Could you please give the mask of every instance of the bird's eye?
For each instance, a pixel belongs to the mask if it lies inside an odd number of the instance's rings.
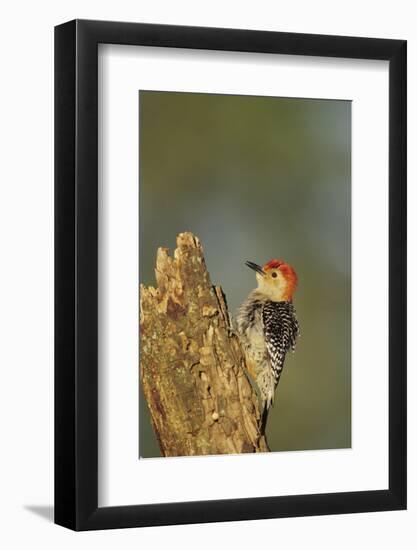
[[[275,272],[274,272],[270,275],[274,278],[278,277],[277,276],[277,273]]]

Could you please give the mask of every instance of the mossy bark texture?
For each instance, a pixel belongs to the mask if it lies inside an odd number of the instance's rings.
[[[260,415],[257,396],[248,379],[244,367],[244,357],[237,337],[231,332],[226,300],[221,288],[212,285],[205,263],[202,247],[197,237],[190,233],[183,233],[177,236],[177,247],[172,258],[165,248],[158,248],[156,264],[156,288],[140,286],[140,373],[144,394],[150,411],[153,427],[164,456],[206,455],[264,452],[269,451],[265,438],[260,431]]]

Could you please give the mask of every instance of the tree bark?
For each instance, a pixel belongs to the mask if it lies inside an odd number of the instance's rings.
[[[150,411],[152,424],[164,456],[204,455],[264,452],[269,451],[264,435],[260,432],[260,414],[257,396],[248,379],[244,366],[244,358],[238,339],[231,331],[226,299],[220,287],[213,287],[205,264],[202,247],[197,237],[190,233],[178,234],[174,257],[170,257],[166,248],[158,248],[155,273],[157,288],[141,286],[140,297],[140,373],[144,394]]]

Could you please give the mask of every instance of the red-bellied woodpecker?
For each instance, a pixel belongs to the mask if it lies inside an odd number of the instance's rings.
[[[273,402],[274,394],[282,372],[286,354],[290,349],[294,350],[299,330],[299,326],[292,301],[297,284],[297,276],[293,268],[281,260],[273,259],[268,262],[262,267],[252,262],[246,262],[247,266],[255,270],[258,287],[251,292],[238,310],[236,319],[237,323],[237,332],[245,352],[247,368],[258,386],[261,397],[265,422],[268,410]]]

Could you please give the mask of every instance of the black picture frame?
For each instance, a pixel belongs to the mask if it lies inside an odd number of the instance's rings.
[[[85,530],[302,516],[406,509],[406,41],[212,28],[204,28],[96,21],[74,20],[55,27],[55,523],[76,530]],[[389,488],[385,490],[269,497],[98,508],[98,353],[97,346],[98,324],[98,82],[98,43],[151,46],[381,60],[389,61]]]

